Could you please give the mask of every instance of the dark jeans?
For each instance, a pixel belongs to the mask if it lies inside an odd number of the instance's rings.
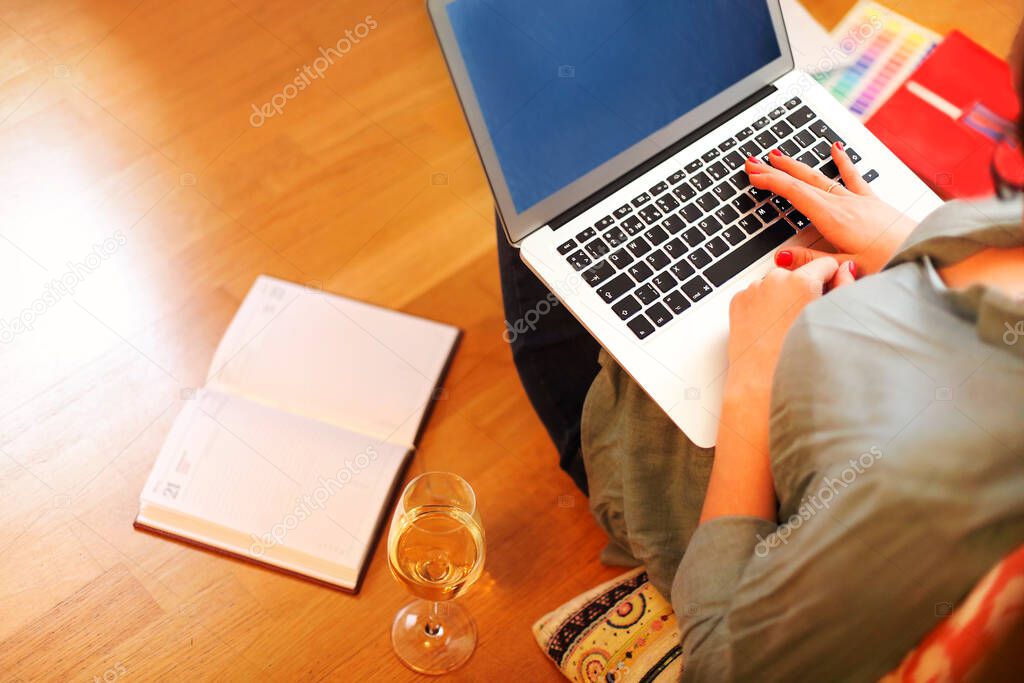
[[[498,255],[506,325],[505,337],[510,345],[515,366],[528,397],[558,450],[561,467],[586,495],[588,489],[580,447],[580,421],[585,397],[599,369],[598,361],[599,345],[522,262],[518,250],[509,245],[499,222],[498,227]]]

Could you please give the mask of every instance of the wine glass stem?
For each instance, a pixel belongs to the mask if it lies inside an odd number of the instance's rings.
[[[425,631],[428,636],[433,637],[439,637],[442,633],[442,626],[440,622],[439,607],[439,601],[432,601],[431,606],[430,615],[425,626]]]

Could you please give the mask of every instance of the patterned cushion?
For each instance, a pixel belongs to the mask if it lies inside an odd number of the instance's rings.
[[[638,568],[588,591],[541,618],[532,628],[539,645],[573,683],[677,682],[683,667],[678,627],[670,604],[649,583],[644,569]],[[907,655],[899,667],[883,678],[879,683],[962,683],[984,668],[986,654],[1005,644],[1011,636],[1024,630],[1024,546],[993,567],[962,603]]]
[[[670,603],[653,588],[643,568],[638,568],[582,594],[540,619],[533,627],[534,634],[542,649],[571,681],[615,683],[642,681],[646,683],[678,681],[682,668],[679,630]]]

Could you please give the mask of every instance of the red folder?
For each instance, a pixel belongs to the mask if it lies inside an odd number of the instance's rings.
[[[1015,129],[1018,103],[1008,64],[955,30],[929,55],[901,87],[867,122],[867,127],[938,194],[946,199],[990,196],[995,192],[990,168],[995,147]]]

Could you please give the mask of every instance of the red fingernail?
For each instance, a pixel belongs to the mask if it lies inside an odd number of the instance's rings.
[[[783,156],[782,152],[778,149],[773,149],[770,154],[775,157],[781,157]]]
[[[843,143],[841,141],[837,141],[835,144],[836,148],[840,151],[844,151],[845,148]]]
[[[791,266],[793,262],[793,252],[786,250],[784,250],[777,253],[775,257],[775,262],[777,266],[785,268]]]
[[[857,274],[857,269],[856,265],[853,261],[849,261],[847,265],[850,272],[855,278]]]
[[[747,161],[755,165],[759,164],[760,162],[758,159],[752,156],[747,157]]]

